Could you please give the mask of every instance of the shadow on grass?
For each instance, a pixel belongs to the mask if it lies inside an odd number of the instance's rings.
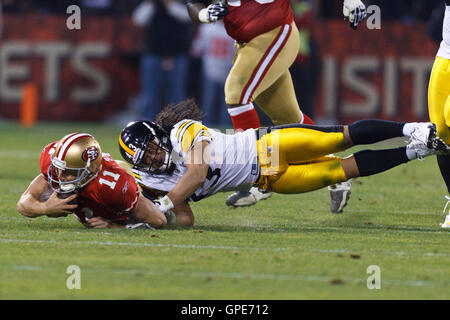
[[[218,232],[231,233],[235,232],[244,233],[315,233],[319,232],[334,233],[355,234],[381,232],[393,232],[450,233],[448,229],[412,226],[383,225],[377,224],[355,223],[353,220],[351,224],[346,224],[342,221],[338,224],[326,223],[290,225],[278,225],[274,226],[266,225],[242,226],[232,225],[197,225],[193,227],[175,227],[162,229],[168,232],[174,231],[203,233],[204,232]],[[51,221],[54,219],[49,218],[40,221],[24,218],[23,222],[14,221],[14,225],[22,230],[53,232],[59,230],[78,232],[100,232],[105,231],[117,233],[130,233],[130,235],[136,235],[136,233],[155,232],[154,230],[137,230],[115,229],[97,229],[87,228],[75,221]],[[58,220],[63,218],[54,218]]]
[[[379,225],[354,225],[356,224],[348,225],[341,225],[343,224],[336,225],[328,224],[324,225],[319,224],[316,226],[312,225],[282,226],[232,226],[202,225],[193,228],[199,230],[215,232],[244,232],[267,233],[313,233],[322,231],[328,233],[332,232],[335,233],[361,233],[365,232],[370,233],[380,231],[387,231],[414,232],[433,233],[450,232],[450,230],[446,230],[441,228],[431,228],[412,226]]]

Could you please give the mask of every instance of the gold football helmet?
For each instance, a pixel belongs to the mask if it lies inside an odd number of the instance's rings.
[[[51,164],[48,169],[47,175],[49,180],[49,184],[52,189],[59,193],[69,193],[85,186],[96,177],[101,168],[102,151],[100,146],[94,137],[86,133],[72,133],[62,138],[56,146],[55,151],[51,157]],[[55,183],[59,188],[54,187]]]

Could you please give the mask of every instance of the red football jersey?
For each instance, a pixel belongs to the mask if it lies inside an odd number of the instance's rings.
[[[135,179],[130,175],[107,154],[103,154],[101,163],[102,167],[96,178],[83,188],[78,197],[78,207],[75,212],[80,222],[85,224],[90,217],[103,217],[113,222],[122,224],[128,219],[128,214],[135,209],[139,195],[139,190]],[[48,182],[47,172],[51,162],[51,157],[55,150],[57,141],[46,146],[43,150],[40,157],[40,171]]]
[[[285,24],[289,24],[293,22],[293,12],[290,6],[290,0],[228,0],[228,6],[229,12],[223,19],[228,35],[240,43],[248,43],[252,38]]]

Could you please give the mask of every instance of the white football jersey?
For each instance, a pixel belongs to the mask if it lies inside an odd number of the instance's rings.
[[[133,169],[137,181],[144,189],[148,189],[170,192],[186,171],[185,161],[187,152],[198,142],[203,141],[209,142],[206,152],[210,157],[207,161],[209,165],[206,181],[201,187],[196,190],[189,200],[198,201],[215,193],[236,190],[248,190],[250,184],[255,183],[260,173],[260,168],[257,157],[256,138],[255,130],[251,129],[233,134],[224,134],[204,126],[199,122],[192,120],[183,120],[175,125],[170,134],[170,138],[173,149],[172,158],[177,166],[171,174],[154,174]]]
[[[441,43],[437,56],[440,57],[447,59],[450,59],[450,6],[446,6],[444,21],[443,26],[443,40]]]

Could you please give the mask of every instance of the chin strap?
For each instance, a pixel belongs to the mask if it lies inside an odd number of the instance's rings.
[[[89,173],[87,180],[83,183],[78,186],[78,188],[82,188],[84,187],[93,180],[97,177],[102,168],[102,165],[100,165],[99,169],[94,173]],[[90,174],[91,176],[90,178],[89,176]]]

